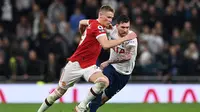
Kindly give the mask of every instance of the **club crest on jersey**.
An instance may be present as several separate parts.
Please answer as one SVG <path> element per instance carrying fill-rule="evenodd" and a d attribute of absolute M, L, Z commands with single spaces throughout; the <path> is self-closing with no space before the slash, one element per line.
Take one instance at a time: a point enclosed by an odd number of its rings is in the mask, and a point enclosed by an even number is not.
<path fill-rule="evenodd" d="M 134 41 L 130 40 L 129 39 L 128 43 L 134 43 Z"/>
<path fill-rule="evenodd" d="M 100 32 L 104 32 L 104 30 L 102 26 L 98 26 L 98 28 Z"/>

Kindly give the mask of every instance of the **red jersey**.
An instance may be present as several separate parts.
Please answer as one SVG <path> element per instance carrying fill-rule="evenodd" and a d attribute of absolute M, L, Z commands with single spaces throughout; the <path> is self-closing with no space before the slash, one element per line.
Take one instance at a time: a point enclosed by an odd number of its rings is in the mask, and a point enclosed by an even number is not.
<path fill-rule="evenodd" d="M 100 44 L 97 39 L 97 38 L 101 36 L 106 35 L 106 33 L 103 26 L 96 20 L 89 20 L 89 25 L 84 32 L 81 37 L 81 40 L 78 47 L 74 53 L 68 60 L 74 62 L 74 61 L 78 61 L 81 67 L 81 68 L 85 68 L 91 66 L 91 65 L 95 65 L 98 57 L 100 53 L 102 48 Z"/>

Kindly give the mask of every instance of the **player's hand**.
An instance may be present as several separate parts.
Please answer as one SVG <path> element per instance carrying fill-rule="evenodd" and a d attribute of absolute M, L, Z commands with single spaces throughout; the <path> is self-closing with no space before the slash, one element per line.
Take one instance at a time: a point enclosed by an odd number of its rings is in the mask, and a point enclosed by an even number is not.
<path fill-rule="evenodd" d="M 137 37 L 136 33 L 132 32 L 133 33 L 130 33 L 124 37 L 126 39 L 124 40 L 129 40 L 133 39 Z"/>
<path fill-rule="evenodd" d="M 102 70 L 110 64 L 108 63 L 110 62 L 106 61 L 102 63 L 101 62 L 100 69 Z"/>
<path fill-rule="evenodd" d="M 113 27 L 111 23 L 105 28 L 110 30 L 114 28 Z"/>

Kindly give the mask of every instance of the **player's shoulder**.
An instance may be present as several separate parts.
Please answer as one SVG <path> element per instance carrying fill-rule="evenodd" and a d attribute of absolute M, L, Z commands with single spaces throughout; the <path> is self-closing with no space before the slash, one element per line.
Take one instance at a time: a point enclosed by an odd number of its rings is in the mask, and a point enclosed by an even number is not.
<path fill-rule="evenodd" d="M 116 26 L 113 26 L 113 28 L 108 30 L 110 33 L 117 33 L 117 29 Z"/>
<path fill-rule="evenodd" d="M 135 32 L 131 30 L 129 30 L 129 33 L 134 33 L 134 34 L 137 40 L 137 36 L 136 32 Z M 134 39 L 135 39 L 135 38 L 134 37 Z"/>
<path fill-rule="evenodd" d="M 88 22 L 88 24 L 91 24 L 97 21 L 96 19 L 89 19 Z"/>
<path fill-rule="evenodd" d="M 137 41 L 137 35 L 134 31 L 130 30 L 129 29 L 129 33 L 134 33 L 136 36 L 135 35 L 136 38 L 134 38 L 128 41 L 129 44 L 137 44 L 138 42 Z"/>
<path fill-rule="evenodd" d="M 89 22 L 90 26 L 94 27 L 101 26 L 103 26 L 96 20 L 89 20 Z"/>
<path fill-rule="evenodd" d="M 117 26 L 113 26 L 113 28 L 111 29 L 106 29 L 106 31 L 110 36 L 114 36 L 119 33 L 118 32 L 118 31 L 116 27 Z M 115 39 L 115 38 L 114 37 L 114 39 Z"/>
<path fill-rule="evenodd" d="M 103 26 L 96 20 L 94 21 L 90 24 L 90 28 L 94 31 L 106 32 L 105 31 L 105 30 Z"/>

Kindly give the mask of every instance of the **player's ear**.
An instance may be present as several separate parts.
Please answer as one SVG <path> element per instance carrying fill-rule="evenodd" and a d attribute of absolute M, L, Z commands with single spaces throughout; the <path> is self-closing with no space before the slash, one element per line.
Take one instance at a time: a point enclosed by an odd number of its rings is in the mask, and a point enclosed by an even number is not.
<path fill-rule="evenodd" d="M 116 24 L 116 27 L 120 26 L 118 25 L 120 24 Z"/>
<path fill-rule="evenodd" d="M 99 17 L 101 18 L 103 14 L 102 12 L 99 12 Z"/>

